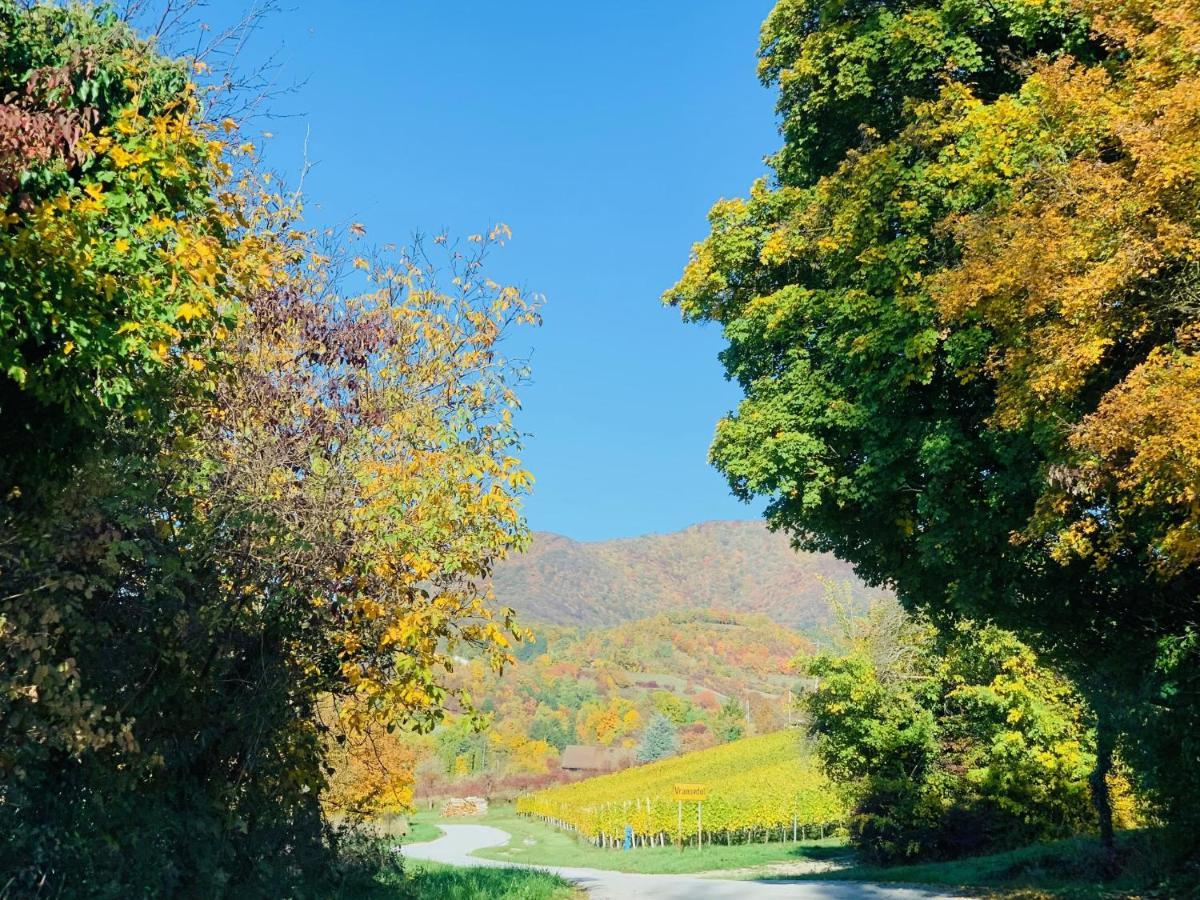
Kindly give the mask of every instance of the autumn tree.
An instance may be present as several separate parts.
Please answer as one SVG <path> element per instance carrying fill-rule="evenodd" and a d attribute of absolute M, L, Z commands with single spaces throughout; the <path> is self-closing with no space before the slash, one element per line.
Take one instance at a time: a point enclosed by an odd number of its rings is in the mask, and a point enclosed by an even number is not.
<path fill-rule="evenodd" d="M 578 713 L 576 726 L 577 736 L 582 743 L 606 746 L 633 746 L 633 736 L 641 727 L 641 715 L 631 701 L 615 694 L 606 701 L 602 700 L 585 703 Z"/>
<path fill-rule="evenodd" d="M 720 321 L 729 344 L 721 359 L 746 396 L 738 410 L 720 423 L 710 454 L 740 497 L 766 496 L 769 519 L 807 549 L 837 552 L 873 584 L 893 586 L 905 603 L 947 624 L 963 616 L 997 620 L 1061 662 L 1084 690 L 1100 723 L 1094 798 L 1109 840 L 1105 769 L 1121 732 L 1131 733 L 1140 771 L 1184 834 L 1193 835 L 1195 750 L 1197 654 L 1192 612 L 1200 585 L 1195 548 L 1196 483 L 1194 366 L 1196 323 L 1196 64 L 1197 12 L 1191 5 L 1149 0 L 847 3 L 783 0 L 764 24 L 760 73 L 778 88 L 784 147 L 773 160 L 774 177 L 755 184 L 747 200 L 721 201 L 710 214 L 712 230 L 667 298 L 689 319 Z"/>
<path fill-rule="evenodd" d="M 654 691 L 651 697 L 651 702 L 656 713 L 664 717 L 674 725 L 681 725 L 693 719 L 697 714 L 692 702 L 686 697 L 664 690 Z"/>
<path fill-rule="evenodd" d="M 505 612 L 493 613 L 485 584 L 492 562 L 525 540 L 517 500 L 528 485 L 513 419 L 522 370 L 498 351 L 509 329 L 538 318 L 533 300 L 486 277 L 483 258 L 508 236 L 504 227 L 455 243 L 441 237 L 403 249 L 372 251 L 352 229 L 350 246 L 306 231 L 295 195 L 279 194 L 233 120 L 210 121 L 207 94 L 192 82 L 196 61 L 168 59 L 105 9 L 0 3 L 0 183 L 7 203 L 0 247 L 0 428 L 9 448 L 0 462 L 0 829 L 0 870 L 9 891 L 74 896 L 275 896 L 329 883 L 341 845 L 320 804 L 346 786 L 336 771 L 361 764 L 371 742 L 397 728 L 428 730 L 448 707 L 469 707 L 446 686 L 453 655 L 466 644 L 488 666 L 504 667 L 518 633 Z M 384 774 L 346 807 L 404 802 L 404 786 Z M 384 766 L 392 774 L 408 761 L 399 753 Z"/>
<path fill-rule="evenodd" d="M 339 732 L 334 740 L 327 743 L 326 763 L 331 771 L 325 787 L 324 800 L 327 808 L 338 815 L 356 818 L 384 816 L 409 811 L 413 805 L 415 774 L 418 756 L 416 749 L 401 740 L 399 734 L 387 731 L 385 726 L 371 725 L 354 733 Z"/>

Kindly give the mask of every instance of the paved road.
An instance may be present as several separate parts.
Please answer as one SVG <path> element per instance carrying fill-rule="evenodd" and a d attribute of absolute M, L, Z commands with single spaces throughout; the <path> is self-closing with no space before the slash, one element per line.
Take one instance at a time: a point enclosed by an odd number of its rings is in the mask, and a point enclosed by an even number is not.
<path fill-rule="evenodd" d="M 590 900 L 627 900 L 632 897 L 650 900 L 954 900 L 953 896 L 917 888 L 844 882 L 764 882 L 725 880 L 693 876 L 669 875 L 638 875 L 583 868 L 559 867 L 532 867 L 544 868 L 578 884 L 587 890 Z M 406 845 L 402 852 L 407 859 L 434 861 L 459 866 L 530 867 L 471 856 L 475 850 L 507 844 L 511 835 L 495 827 L 476 825 L 440 825 L 446 834 L 430 842 Z"/>

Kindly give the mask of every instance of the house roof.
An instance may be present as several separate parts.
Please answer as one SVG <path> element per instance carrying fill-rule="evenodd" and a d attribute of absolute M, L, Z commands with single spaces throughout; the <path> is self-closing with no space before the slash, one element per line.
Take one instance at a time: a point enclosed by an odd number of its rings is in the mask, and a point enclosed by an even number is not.
<path fill-rule="evenodd" d="M 564 749 L 561 757 L 560 766 L 565 769 L 579 769 L 590 770 L 602 768 L 601 760 L 602 748 L 579 745 L 569 745 Z"/>
<path fill-rule="evenodd" d="M 560 763 L 561 768 L 577 770 L 594 771 L 616 768 L 631 763 L 634 757 L 633 751 L 622 748 L 609 748 L 579 745 L 569 745 L 563 751 Z"/>

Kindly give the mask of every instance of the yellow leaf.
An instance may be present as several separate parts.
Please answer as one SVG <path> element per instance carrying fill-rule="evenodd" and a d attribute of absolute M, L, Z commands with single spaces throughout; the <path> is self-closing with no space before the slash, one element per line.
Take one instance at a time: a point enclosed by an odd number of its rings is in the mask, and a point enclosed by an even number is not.
<path fill-rule="evenodd" d="M 114 146 L 110 152 L 110 156 L 117 168 L 122 169 L 127 167 L 135 161 L 135 156 L 120 146 Z"/>
<path fill-rule="evenodd" d="M 181 318 L 190 323 L 193 320 L 204 315 L 206 311 L 200 306 L 190 302 L 185 302 L 179 306 L 176 312 L 176 319 Z"/>

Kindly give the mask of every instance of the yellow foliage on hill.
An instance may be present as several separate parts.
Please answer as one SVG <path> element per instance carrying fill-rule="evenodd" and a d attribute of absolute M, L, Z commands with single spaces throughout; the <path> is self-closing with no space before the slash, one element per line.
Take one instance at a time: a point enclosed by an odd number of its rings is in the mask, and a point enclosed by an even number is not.
<path fill-rule="evenodd" d="M 674 796 L 674 785 L 701 783 L 708 789 L 701 816 L 706 841 L 730 842 L 765 832 L 790 833 L 792 828 L 840 825 L 847 809 L 794 730 L 783 730 L 534 793 L 517 800 L 517 812 L 538 816 L 597 841 L 622 839 L 627 824 L 639 838 L 653 844 L 671 841 L 680 829 L 685 841 L 697 837 L 696 803 L 684 801 L 681 830 L 679 808 Z"/>

